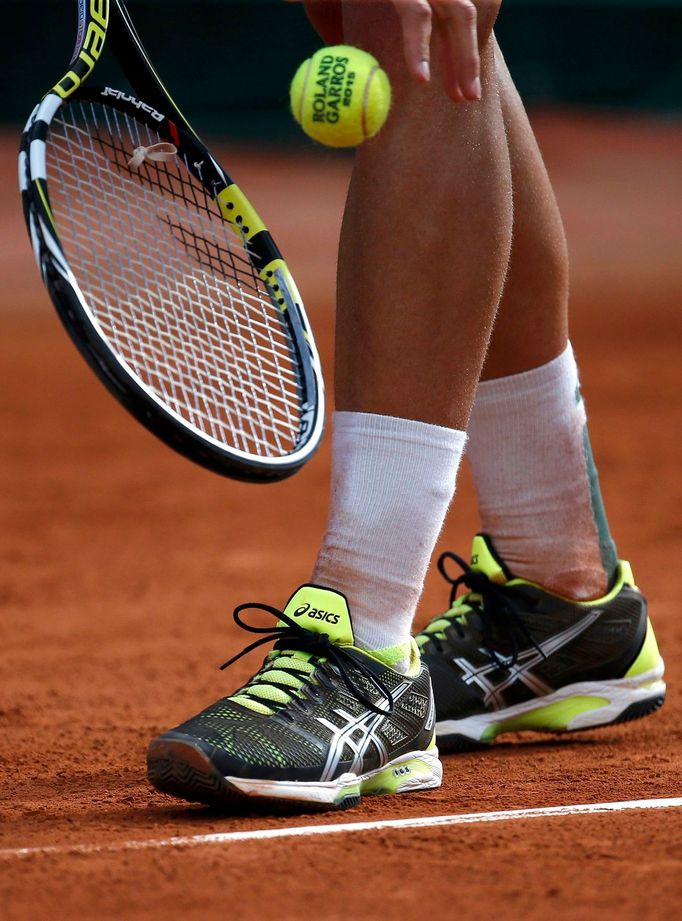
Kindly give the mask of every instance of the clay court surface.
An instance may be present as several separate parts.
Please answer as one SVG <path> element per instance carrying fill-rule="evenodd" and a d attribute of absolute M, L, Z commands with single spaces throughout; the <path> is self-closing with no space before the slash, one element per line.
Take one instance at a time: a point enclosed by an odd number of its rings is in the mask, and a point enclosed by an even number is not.
<path fill-rule="evenodd" d="M 215 666 L 250 641 L 231 624 L 231 607 L 247 599 L 282 605 L 293 587 L 307 578 L 325 518 L 330 441 L 302 473 L 280 485 L 258 487 L 222 480 L 175 455 L 130 419 L 92 376 L 61 329 L 33 266 L 15 190 L 15 135 L 5 135 L 0 146 L 0 287 L 3 522 L 0 723 L 0 912 L 5 919 L 145 918 L 324 919 L 679 919 L 682 871 L 682 809 L 678 807 L 515 819 L 481 823 L 131 849 L 125 843 L 218 833 L 682 796 L 680 434 L 682 430 L 679 205 L 682 188 L 682 132 L 671 123 L 543 115 L 535 121 L 565 216 L 573 260 L 573 341 L 577 348 L 606 502 L 621 555 L 632 560 L 639 584 L 647 593 L 667 668 L 669 694 L 665 707 L 650 719 L 590 735 L 511 738 L 484 752 L 446 757 L 444 787 L 432 793 L 372 800 L 349 812 L 316 816 L 220 815 L 152 792 L 145 781 L 144 754 L 149 738 L 229 691 L 259 663 L 258 653 L 222 674 Z M 331 384 L 335 247 L 350 160 L 321 152 L 302 155 L 224 150 L 222 158 L 267 217 L 302 286 Z M 466 553 L 477 519 L 466 469 L 441 545 Z M 446 592 L 435 571 L 429 578 L 419 621 L 445 605 Z M 453 369 L 463 344 L 453 340 Z M 18 855 L 16 848 L 57 848 Z"/>

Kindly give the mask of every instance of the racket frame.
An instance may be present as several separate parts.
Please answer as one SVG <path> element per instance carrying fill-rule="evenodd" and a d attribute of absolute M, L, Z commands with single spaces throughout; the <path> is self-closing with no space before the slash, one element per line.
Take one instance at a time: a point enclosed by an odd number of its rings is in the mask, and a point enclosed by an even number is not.
<path fill-rule="evenodd" d="M 217 473 L 252 483 L 280 480 L 296 472 L 318 448 L 324 429 L 324 387 L 319 357 L 299 293 L 289 269 L 270 234 L 248 199 L 208 151 L 172 100 L 149 60 L 122 0 L 79 0 L 79 26 L 76 46 L 68 73 L 50 90 L 30 115 L 22 136 L 19 160 L 19 182 L 27 227 L 40 272 L 60 319 L 83 357 L 113 395 L 137 420 L 177 452 Z M 274 308 L 280 310 L 288 328 L 301 374 L 299 436 L 293 451 L 283 455 L 261 456 L 226 445 L 197 428 L 163 402 L 109 346 L 68 263 L 50 204 L 47 176 L 46 147 L 50 125 L 62 105 L 71 98 L 101 102 L 105 93 L 107 104 L 143 121 L 148 115 L 158 133 L 176 145 L 183 162 L 218 205 L 223 218 L 237 236 L 246 243 L 253 267 L 268 289 Z M 111 87 L 83 87 L 101 54 L 108 35 L 126 77 L 143 101 Z"/>

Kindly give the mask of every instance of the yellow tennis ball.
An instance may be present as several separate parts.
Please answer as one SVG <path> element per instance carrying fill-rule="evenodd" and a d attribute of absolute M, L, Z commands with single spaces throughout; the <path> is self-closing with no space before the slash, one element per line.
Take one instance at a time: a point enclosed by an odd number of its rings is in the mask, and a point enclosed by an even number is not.
<path fill-rule="evenodd" d="M 386 121 L 391 101 L 391 87 L 387 76 L 373 56 L 363 50 L 347 45 L 323 47 L 300 65 L 291 84 L 290 97 L 292 113 L 303 130 L 314 140 L 332 147 L 352 147 L 375 135 Z"/>

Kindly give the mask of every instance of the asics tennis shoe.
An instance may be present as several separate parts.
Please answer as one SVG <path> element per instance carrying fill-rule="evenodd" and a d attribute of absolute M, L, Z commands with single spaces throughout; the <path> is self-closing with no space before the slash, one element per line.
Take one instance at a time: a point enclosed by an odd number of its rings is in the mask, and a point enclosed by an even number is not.
<path fill-rule="evenodd" d="M 375 654 L 356 647 L 346 597 L 332 590 L 306 584 L 295 592 L 282 612 L 267 605 L 242 605 L 233 612 L 236 622 L 245 629 L 264 635 L 227 664 L 265 642 L 276 641 L 260 669 L 242 688 L 151 742 L 148 752 L 148 777 L 155 788 L 165 793 L 214 806 L 225 806 L 252 799 L 308 804 L 318 808 L 347 808 L 360 802 L 362 795 L 401 793 L 435 788 L 441 785 L 442 770 L 434 740 L 435 711 L 429 673 L 413 640 L 407 675 L 385 663 L 389 652 Z M 273 628 L 252 627 L 240 615 L 249 607 L 267 611 L 279 620 Z"/>
<path fill-rule="evenodd" d="M 665 696 L 664 665 L 648 615 L 646 599 L 635 585 L 629 563 L 620 561 L 610 591 L 602 598 L 581 603 L 551 593 L 538 584 L 513 576 L 485 534 L 474 537 L 471 566 L 454 554 L 443 553 L 437 566 L 451 586 L 450 609 L 430 622 L 416 638 L 432 676 L 436 706 L 436 734 L 441 751 L 463 750 L 492 740 L 505 733 L 522 731 L 561 732 L 588 729 L 620 723 L 650 714 L 663 704 Z M 454 562 L 463 570 L 456 578 L 447 568 Z"/>

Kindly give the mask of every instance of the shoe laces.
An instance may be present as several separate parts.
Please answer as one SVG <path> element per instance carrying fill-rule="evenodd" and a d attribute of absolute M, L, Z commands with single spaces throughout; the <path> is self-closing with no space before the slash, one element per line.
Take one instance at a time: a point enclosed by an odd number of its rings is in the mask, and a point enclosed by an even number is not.
<path fill-rule="evenodd" d="M 373 712 L 390 715 L 394 712 L 394 699 L 387 685 L 362 662 L 362 654 L 353 648 L 334 644 L 328 635 L 310 631 L 300 626 L 281 610 L 264 603 L 247 602 L 234 608 L 233 619 L 237 625 L 248 632 L 263 635 L 219 667 L 224 670 L 255 649 L 270 642 L 276 642 L 277 646 L 268 654 L 260 670 L 230 699 L 257 712 L 270 715 L 277 711 L 288 711 L 293 706 L 305 713 L 310 709 L 306 699 L 321 697 L 319 685 L 331 688 L 335 679 L 339 676 L 352 696 Z M 265 611 L 284 623 L 273 627 L 255 626 L 242 618 L 242 612 L 251 609 Z M 378 703 L 373 702 L 354 677 L 352 672 L 359 672 L 382 697 Z"/>
<path fill-rule="evenodd" d="M 450 586 L 449 610 L 433 619 L 417 638 L 419 645 L 423 646 L 430 640 L 434 642 L 438 650 L 442 652 L 442 642 L 446 639 L 445 630 L 453 626 L 460 638 L 464 639 L 466 635 L 465 627 L 473 613 L 480 627 L 483 651 L 500 666 L 507 667 L 516 663 L 519 655 L 521 638 L 534 647 L 545 658 L 545 654 L 524 623 L 521 616 L 522 610 L 518 600 L 502 587 L 495 583 L 484 573 L 471 567 L 463 558 L 447 550 L 438 559 L 438 570 Z M 511 656 L 503 656 L 494 648 L 496 632 L 505 636 L 511 648 Z M 463 572 L 454 578 L 448 570 L 448 562 L 455 562 Z M 459 586 L 464 586 L 469 590 L 458 597 Z"/>

